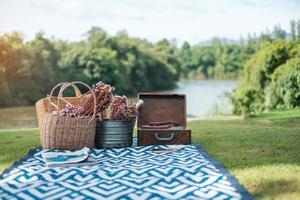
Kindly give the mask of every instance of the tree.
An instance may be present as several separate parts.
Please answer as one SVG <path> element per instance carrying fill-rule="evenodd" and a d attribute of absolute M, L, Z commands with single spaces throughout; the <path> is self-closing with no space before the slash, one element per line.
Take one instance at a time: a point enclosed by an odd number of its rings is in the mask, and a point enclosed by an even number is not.
<path fill-rule="evenodd" d="M 24 93 L 21 97 L 29 103 L 34 103 L 38 99 L 42 98 L 47 95 L 52 87 L 60 80 L 60 70 L 58 64 L 60 58 L 60 54 L 55 47 L 52 41 L 44 37 L 42 33 L 37 33 L 34 39 L 30 42 L 27 45 L 29 56 L 26 61 L 26 66 L 27 66 L 25 70 L 26 74 L 25 78 L 32 81 L 29 81 L 27 86 L 23 88 Z"/>
<path fill-rule="evenodd" d="M 260 44 L 272 42 L 272 36 L 269 32 L 268 30 L 265 32 L 262 31 L 259 36 L 259 42 Z"/>
<path fill-rule="evenodd" d="M 291 39 L 294 40 L 296 40 L 296 35 L 297 37 L 296 32 L 296 21 L 295 20 L 291 20 L 290 23 L 290 27 L 291 31 L 290 29 L 291 37 Z"/>
<path fill-rule="evenodd" d="M 297 22 L 296 27 L 297 25 L 297 39 L 300 40 L 300 18 Z"/>
<path fill-rule="evenodd" d="M 282 29 L 280 25 L 276 25 L 275 27 L 274 25 L 274 28 L 272 32 L 272 36 L 276 39 L 285 39 L 287 35 L 286 31 Z"/>
<path fill-rule="evenodd" d="M 183 75 L 183 77 L 188 78 L 190 70 L 194 70 L 196 67 L 194 62 L 193 64 L 193 52 L 191 48 L 189 43 L 185 41 L 182 46 L 180 50 L 179 50 L 177 54 L 178 60 L 180 64 L 181 68 L 181 71 Z"/>
<path fill-rule="evenodd" d="M 75 43 L 68 48 L 61 45 L 66 51 L 62 53 L 62 58 L 61 67 L 68 75 L 72 70 L 71 79 L 78 77 L 88 83 L 93 84 L 100 80 L 115 86 L 118 93 L 135 94 L 139 91 L 143 91 L 167 89 L 173 88 L 179 76 L 179 65 L 175 55 L 176 49 L 174 45 L 165 40 L 154 45 L 144 40 L 129 37 L 127 33 L 123 31 L 118 33 L 113 37 L 109 36 L 106 32 L 99 28 L 93 27 L 87 34 L 87 41 L 83 41 L 79 44 Z"/>
<path fill-rule="evenodd" d="M 12 32 L 11 34 L 6 34 L 0 37 L 0 78 L 1 76 L 0 83 L 1 88 L 0 93 L 0 106 L 9 106 L 17 104 L 21 104 L 23 100 L 17 97 L 24 92 L 21 89 L 26 82 L 24 81 L 25 71 L 23 67 L 25 59 L 29 56 L 21 34 L 16 32 Z"/>

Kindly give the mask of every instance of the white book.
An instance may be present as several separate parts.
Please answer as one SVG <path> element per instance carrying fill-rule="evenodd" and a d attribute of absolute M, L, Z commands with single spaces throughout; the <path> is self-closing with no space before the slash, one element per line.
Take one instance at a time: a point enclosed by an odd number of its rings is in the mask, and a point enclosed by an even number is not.
<path fill-rule="evenodd" d="M 97 161 L 94 159 L 90 157 L 85 160 L 81 162 L 75 163 L 58 164 L 47 164 L 48 167 L 71 167 L 86 166 L 90 166 L 97 165 Z"/>
<path fill-rule="evenodd" d="M 96 160 L 89 158 L 89 148 L 86 148 L 86 147 L 82 149 L 77 151 L 71 152 L 46 152 L 42 153 L 42 156 L 47 166 L 52 167 L 58 167 L 71 166 L 75 166 L 92 165 L 97 164 Z"/>

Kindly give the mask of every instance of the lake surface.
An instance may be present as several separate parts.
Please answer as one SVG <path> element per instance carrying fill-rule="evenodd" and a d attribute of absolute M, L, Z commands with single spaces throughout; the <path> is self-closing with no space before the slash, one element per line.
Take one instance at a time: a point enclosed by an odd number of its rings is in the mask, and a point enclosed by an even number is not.
<path fill-rule="evenodd" d="M 187 113 L 189 117 L 205 117 L 213 115 L 226 114 L 232 114 L 232 104 L 228 96 L 228 94 L 232 92 L 237 86 L 240 82 L 237 80 L 192 80 L 188 81 L 182 81 L 178 83 L 178 88 L 172 92 L 186 94 L 187 100 Z"/>
<path fill-rule="evenodd" d="M 192 80 L 190 81 L 182 81 L 178 83 L 178 88 L 170 92 L 173 93 L 181 93 L 186 94 L 187 98 L 187 111 L 188 117 L 205 117 L 213 115 L 226 114 L 231 114 L 232 110 L 232 105 L 227 96 L 226 98 L 226 93 L 230 93 L 235 88 L 236 88 L 239 82 L 235 80 Z M 17 107 L 0 109 L 0 129 L 7 129 L 28 128 L 32 128 L 37 126 L 36 119 L 36 115 L 34 106 L 29 106 L 27 107 Z"/>

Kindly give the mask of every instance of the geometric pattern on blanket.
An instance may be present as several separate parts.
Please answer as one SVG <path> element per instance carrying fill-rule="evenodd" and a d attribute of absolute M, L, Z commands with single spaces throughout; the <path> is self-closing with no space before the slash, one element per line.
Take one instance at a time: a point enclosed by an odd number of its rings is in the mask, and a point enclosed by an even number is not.
<path fill-rule="evenodd" d="M 150 153 L 152 146 L 142 147 L 136 147 L 113 149 L 92 149 L 90 156 L 97 160 L 98 165 L 90 166 L 55 168 L 50 168 L 46 167 L 41 157 L 42 149 L 36 149 L 31 152 L 29 156 L 18 163 L 9 170 L 5 171 L 0 182 L 0 199 L 63 199 L 67 200 L 92 199 L 135 199 L 139 200 L 144 199 L 219 199 L 252 199 L 251 195 L 243 188 L 238 183 L 232 176 L 202 151 L 200 147 L 192 145 L 187 145 L 182 149 L 175 153 Z M 166 146 L 160 146 L 162 149 Z"/>

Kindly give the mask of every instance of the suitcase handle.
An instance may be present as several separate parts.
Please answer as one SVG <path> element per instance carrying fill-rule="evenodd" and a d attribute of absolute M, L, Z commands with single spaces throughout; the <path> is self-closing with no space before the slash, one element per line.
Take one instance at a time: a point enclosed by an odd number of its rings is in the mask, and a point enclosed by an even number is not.
<path fill-rule="evenodd" d="M 156 140 L 164 142 L 165 141 L 169 141 L 174 139 L 175 134 L 173 133 L 171 133 L 169 137 L 161 137 L 160 138 L 159 133 L 155 133 L 155 136 Z"/>

